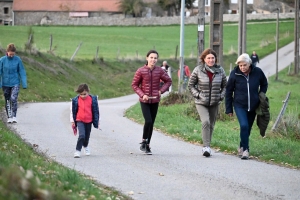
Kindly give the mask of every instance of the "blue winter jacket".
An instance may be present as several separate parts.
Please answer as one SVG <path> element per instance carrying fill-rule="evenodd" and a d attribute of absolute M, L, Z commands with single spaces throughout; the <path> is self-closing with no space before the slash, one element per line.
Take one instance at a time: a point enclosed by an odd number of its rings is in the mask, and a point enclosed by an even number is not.
<path fill-rule="evenodd" d="M 93 126 L 96 128 L 98 128 L 99 122 L 100 113 L 99 112 L 98 100 L 97 96 L 90 95 L 88 95 L 92 97 L 92 116 L 93 114 L 92 120 Z M 78 95 L 72 99 L 72 107 L 73 119 L 76 126 L 77 126 L 76 120 L 76 116 L 78 111 L 78 101 L 79 95 Z"/>
<path fill-rule="evenodd" d="M 20 85 L 20 81 L 22 82 L 22 86 L 24 89 L 27 88 L 27 78 L 25 69 L 21 60 L 20 57 L 15 55 L 16 56 L 11 57 L 7 56 L 4 56 L 0 58 L 0 88 L 2 88 L 2 86 L 11 87 L 15 86 Z"/>
<path fill-rule="evenodd" d="M 268 86 L 268 83 L 265 75 L 260 68 L 250 64 L 251 71 L 247 78 L 241 71 L 237 65 L 231 72 L 227 83 L 225 100 L 226 106 L 226 114 L 233 113 L 233 106 L 236 107 L 243 108 L 248 111 L 254 111 L 258 106 L 260 101 L 259 98 L 259 93 L 262 92 L 266 94 Z"/>

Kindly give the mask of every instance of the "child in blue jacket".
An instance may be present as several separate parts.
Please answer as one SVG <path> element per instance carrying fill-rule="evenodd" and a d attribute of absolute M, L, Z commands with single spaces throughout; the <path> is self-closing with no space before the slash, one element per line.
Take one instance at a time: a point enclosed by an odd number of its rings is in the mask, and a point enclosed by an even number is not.
<path fill-rule="evenodd" d="M 89 95 L 90 90 L 87 84 L 79 84 L 77 91 L 78 95 L 72 99 L 71 107 L 70 120 L 73 126 L 77 127 L 79 134 L 75 152 L 74 154 L 74 158 L 80 158 L 81 150 L 83 146 L 86 155 L 90 155 L 90 150 L 88 146 L 91 130 L 92 124 L 97 129 L 100 127 L 99 122 L 99 118 L 100 114 L 99 113 L 98 100 L 97 96 Z"/>

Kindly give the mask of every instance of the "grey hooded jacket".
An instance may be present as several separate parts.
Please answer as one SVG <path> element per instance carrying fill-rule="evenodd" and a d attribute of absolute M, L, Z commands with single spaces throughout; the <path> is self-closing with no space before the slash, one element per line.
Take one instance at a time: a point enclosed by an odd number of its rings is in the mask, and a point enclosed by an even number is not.
<path fill-rule="evenodd" d="M 214 67 L 216 68 L 215 72 L 213 76 L 212 82 L 210 82 L 209 77 L 205 68 L 203 64 L 201 64 L 194 69 L 189 80 L 188 86 L 189 90 L 194 98 L 195 98 L 195 104 L 200 104 L 206 106 L 211 106 L 219 104 L 224 98 L 227 81 L 226 75 L 224 69 L 219 65 L 215 65 Z"/>

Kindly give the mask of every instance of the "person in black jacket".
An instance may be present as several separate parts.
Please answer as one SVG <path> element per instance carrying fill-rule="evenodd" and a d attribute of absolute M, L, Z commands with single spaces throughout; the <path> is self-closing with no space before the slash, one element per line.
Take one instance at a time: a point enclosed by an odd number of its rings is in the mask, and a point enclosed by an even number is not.
<path fill-rule="evenodd" d="M 254 50 L 250 57 L 252 61 L 252 64 L 256 66 L 257 66 L 257 63 L 259 63 L 259 58 L 255 51 Z"/>
<path fill-rule="evenodd" d="M 248 54 L 244 53 L 238 57 L 236 62 L 237 66 L 231 71 L 227 84 L 226 89 L 225 101 L 226 105 L 226 112 L 229 116 L 233 116 L 233 106 L 240 125 L 240 146 L 238 150 L 239 156 L 243 159 L 249 159 L 249 138 L 252 126 L 254 122 L 256 115 L 255 111 L 259 104 L 259 93 L 262 92 L 266 94 L 268 86 L 267 78 L 261 69 L 252 64 L 251 59 Z"/>

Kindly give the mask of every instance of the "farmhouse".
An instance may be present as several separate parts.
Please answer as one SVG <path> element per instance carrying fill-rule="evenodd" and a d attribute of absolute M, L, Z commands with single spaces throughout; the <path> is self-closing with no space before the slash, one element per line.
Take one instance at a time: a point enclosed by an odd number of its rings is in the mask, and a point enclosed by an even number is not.
<path fill-rule="evenodd" d="M 12 23 L 12 10 L 13 0 L 0 0 L 0 25 L 11 25 Z"/>
<path fill-rule="evenodd" d="M 13 0 L 14 25 L 21 25 L 46 24 L 51 23 L 52 20 L 56 21 L 63 20 L 67 20 L 73 18 L 77 18 L 100 17 L 105 17 L 113 15 L 122 15 L 118 8 L 118 4 L 119 0 L 97 0 L 99 1 L 91 0 L 57 0 L 53 1 L 47 0 Z"/>

